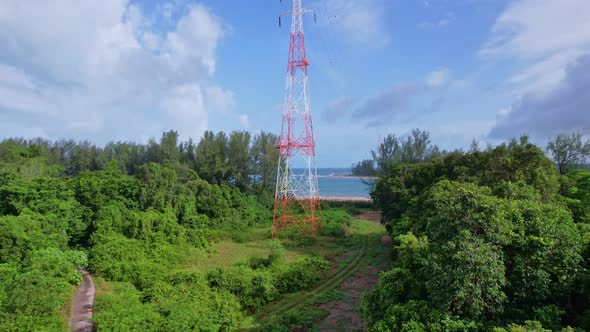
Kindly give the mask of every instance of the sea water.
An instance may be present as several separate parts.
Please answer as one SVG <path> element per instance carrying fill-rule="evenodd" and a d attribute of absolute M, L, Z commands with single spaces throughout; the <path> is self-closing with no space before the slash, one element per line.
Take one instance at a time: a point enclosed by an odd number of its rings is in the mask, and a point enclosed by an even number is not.
<path fill-rule="evenodd" d="M 354 177 L 350 177 L 351 172 L 351 168 L 318 168 L 317 170 L 319 191 L 321 197 L 361 198 L 370 198 L 369 193 L 373 180 Z"/>

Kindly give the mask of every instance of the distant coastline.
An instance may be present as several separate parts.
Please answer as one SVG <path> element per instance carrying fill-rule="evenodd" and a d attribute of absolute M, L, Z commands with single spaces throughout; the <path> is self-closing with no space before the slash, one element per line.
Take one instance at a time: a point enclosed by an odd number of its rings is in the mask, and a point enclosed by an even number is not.
<path fill-rule="evenodd" d="M 320 200 L 327 201 L 347 202 L 372 202 L 372 198 L 356 197 L 320 197 Z"/>
<path fill-rule="evenodd" d="M 327 198 L 350 199 L 357 202 L 366 201 L 370 196 L 370 192 L 372 185 L 376 180 L 369 177 L 358 176 L 352 175 L 352 169 L 348 168 L 318 168 L 317 171 L 320 196 Z M 355 199 L 360 197 L 360 200 Z"/>
<path fill-rule="evenodd" d="M 360 179 L 375 180 L 379 178 L 375 176 L 358 176 L 350 174 L 332 174 L 328 175 L 318 175 L 318 177 L 335 178 L 347 178 Z"/>

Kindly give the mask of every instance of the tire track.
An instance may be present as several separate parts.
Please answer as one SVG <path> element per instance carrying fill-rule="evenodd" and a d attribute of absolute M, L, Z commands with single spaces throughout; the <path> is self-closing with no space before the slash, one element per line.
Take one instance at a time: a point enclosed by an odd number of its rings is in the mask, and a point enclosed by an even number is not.
<path fill-rule="evenodd" d="M 254 316 L 258 319 L 266 317 L 268 313 L 272 313 L 278 310 L 282 307 L 307 295 L 317 290 L 322 287 L 336 277 L 341 274 L 344 270 L 348 268 L 361 258 L 363 248 L 366 246 L 366 241 L 361 241 L 361 245 L 358 251 L 355 256 L 350 259 L 346 260 L 332 273 L 328 277 L 317 283 L 313 289 L 306 291 L 300 291 L 298 295 L 297 293 L 292 294 L 296 296 L 294 296 L 281 300 L 267 306 L 263 312 L 259 313 Z"/>
<path fill-rule="evenodd" d="M 309 302 L 314 300 L 323 294 L 337 286 L 339 286 L 344 279 L 356 271 L 360 265 L 364 262 L 368 253 L 369 245 L 369 235 L 364 235 L 361 246 L 356 256 L 345 264 L 344 264 L 335 272 L 311 290 L 302 293 L 294 297 L 280 301 L 268 308 L 263 312 L 255 316 L 254 322 L 249 327 L 245 329 L 247 331 L 260 326 L 268 320 L 284 314 L 291 310 L 295 309 Z"/>

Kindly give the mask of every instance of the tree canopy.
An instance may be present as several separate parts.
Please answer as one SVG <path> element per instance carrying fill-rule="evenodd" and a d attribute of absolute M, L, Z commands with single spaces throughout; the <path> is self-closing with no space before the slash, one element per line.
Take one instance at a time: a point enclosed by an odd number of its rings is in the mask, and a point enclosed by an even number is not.
<path fill-rule="evenodd" d="M 126 142 L 112 142 L 101 148 L 88 142 L 6 139 L 0 143 L 0 325 L 2 331 L 63 331 L 62 307 L 81 278 L 76 266 L 85 266 L 94 275 L 112 283 L 113 291 L 98 298 L 94 319 L 98 330 L 179 331 L 191 330 L 218 331 L 235 330 L 243 315 L 288 292 L 306 288 L 321 277 L 328 263 L 322 258 L 288 263 L 273 255 L 263 265 L 238 266 L 209 273 L 202 271 L 182 273 L 178 268 L 193 250 L 210 250 L 210 244 L 223 234 L 230 236 L 246 232 L 249 227 L 269 224 L 272 218 L 269 198 L 278 159 L 275 135 L 263 132 L 253 136 L 247 132 L 217 133 L 207 132 L 200 142 L 180 142 L 176 131 L 164 132 L 159 142 L 151 140 L 145 145 Z"/>
<path fill-rule="evenodd" d="M 387 165 L 371 194 L 382 215 L 383 220 L 393 240 L 392 269 L 382 274 L 378 286 L 363 296 L 362 313 L 371 331 L 529 331 L 560 330 L 568 325 L 590 330 L 590 298 L 588 273 L 590 228 L 587 208 L 590 204 L 588 181 L 590 172 L 579 170 L 560 176 L 553 162 L 543 152 L 524 137 L 480 152 L 477 147 L 468 152 L 457 151 L 419 161 L 397 161 Z"/>

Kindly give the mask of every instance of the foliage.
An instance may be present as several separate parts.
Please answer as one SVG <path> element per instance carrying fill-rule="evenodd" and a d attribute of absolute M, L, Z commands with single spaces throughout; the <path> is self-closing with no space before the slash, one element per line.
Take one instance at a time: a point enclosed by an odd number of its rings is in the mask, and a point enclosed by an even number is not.
<path fill-rule="evenodd" d="M 144 304 L 141 299 L 142 294 L 129 283 L 112 283 L 112 293 L 100 296 L 96 300 L 94 319 L 94 323 L 97 330 L 114 331 L 126 330 L 127 331 L 160 331 L 163 319 L 156 310 L 155 306 L 151 304 Z"/>
<path fill-rule="evenodd" d="M 109 142 L 103 147 L 99 147 L 87 141 L 78 142 L 63 139 L 53 142 L 39 138 L 28 140 L 11 138 L 0 141 L 0 171 L 9 170 L 29 179 L 41 176 L 55 177 L 64 175 L 77 176 L 87 171 L 98 171 L 111 167 L 117 169 L 124 174 L 135 175 L 144 164 L 155 163 L 176 170 L 179 176 L 190 170 L 198 173 L 200 177 L 210 183 L 219 185 L 224 184 L 239 188 L 243 192 L 256 192 L 259 196 L 272 189 L 277 168 L 278 154 L 276 147 L 279 138 L 272 133 L 261 132 L 253 136 L 248 132 L 235 131 L 228 135 L 222 132 L 214 133 L 208 130 L 197 144 L 191 139 L 185 142 L 179 142 L 177 131 L 163 132 L 159 142 L 151 138 L 145 146 L 130 142 Z"/>
<path fill-rule="evenodd" d="M 374 160 L 370 159 L 366 159 L 358 162 L 357 163 L 352 165 L 352 175 L 357 176 L 375 176 L 377 175 L 377 171 L 375 168 L 375 164 Z"/>
<path fill-rule="evenodd" d="M 270 253 L 268 258 L 269 264 L 277 263 L 281 263 L 284 262 L 285 256 L 285 249 L 283 245 L 281 244 L 280 240 L 275 238 L 271 241 L 270 246 Z"/>
<path fill-rule="evenodd" d="M 590 156 L 590 140 L 583 142 L 583 137 L 581 132 L 577 132 L 570 135 L 558 135 L 554 140 L 549 142 L 547 146 L 547 151 L 551 153 L 553 159 L 561 174 L 565 174 L 569 170 L 576 166 L 585 162 Z"/>
<path fill-rule="evenodd" d="M 171 131 L 163 134 L 159 142 L 151 139 L 146 146 L 125 142 L 110 143 L 102 149 L 88 142 L 9 139 L 0 142 L 0 322 L 3 330 L 64 330 L 60 312 L 73 287 L 81 281 L 77 266 L 88 266 L 90 272 L 115 283 L 111 293 L 97 299 L 96 321 L 100 330 L 233 330 L 244 313 L 277 297 L 278 292 L 274 284 L 278 277 L 290 273 L 295 274 L 282 258 L 278 243 L 265 268 L 235 267 L 223 272 L 232 281 L 232 269 L 243 269 L 233 276 L 252 276 L 248 283 L 252 288 L 242 296 L 231 284 L 215 287 L 203 276 L 179 276 L 174 272 L 193 248 L 208 248 L 212 234 L 221 230 L 233 235 L 258 224 L 267 224 L 271 220 L 268 193 L 276 166 L 275 135 L 260 132 L 252 141 L 248 132 L 208 134 L 201 142 L 178 142 L 178 133 Z M 313 266 L 300 263 L 297 267 L 315 271 Z"/>
<path fill-rule="evenodd" d="M 280 293 L 286 293 L 298 291 L 306 289 L 322 278 L 323 272 L 325 272 L 329 269 L 330 265 L 328 261 L 321 257 L 307 257 L 302 259 L 301 259 L 294 263 L 284 267 L 277 279 L 276 286 Z"/>
<path fill-rule="evenodd" d="M 590 198 L 590 171 L 582 170 L 574 170 L 561 177 L 561 188 L 560 190 L 564 200 L 570 210 L 572 211 L 574 220 L 578 223 L 590 224 Z"/>
<path fill-rule="evenodd" d="M 380 173 L 385 172 L 393 166 L 402 163 L 413 163 L 425 161 L 437 157 L 441 154 L 437 146 L 431 144 L 429 132 L 414 129 L 411 134 L 406 137 L 397 137 L 393 134 L 387 135 L 379 145 L 376 151 L 371 151 L 373 159 L 377 166 L 377 171 Z"/>
<path fill-rule="evenodd" d="M 444 179 L 473 183 L 491 188 L 494 193 L 499 196 L 513 195 L 505 198 L 515 198 L 519 195 L 538 195 L 540 200 L 547 201 L 556 200 L 559 188 L 559 176 L 552 163 L 544 154 L 542 150 L 528 142 L 524 136 L 519 143 L 515 140 L 486 151 L 477 151 L 469 153 L 454 152 L 446 155 L 443 159 L 435 158 L 421 163 L 405 164 L 395 164 L 385 171 L 383 178 L 376 182 L 372 193 L 372 197 L 377 207 L 382 209 L 384 221 L 399 219 L 428 188 L 437 182 Z M 532 190 L 526 191 L 530 186 Z"/>
<path fill-rule="evenodd" d="M 417 163 L 392 163 L 375 185 L 372 196 L 394 241 L 392 270 L 382 273 L 378 286 L 363 296 L 361 311 L 371 331 L 467 331 L 471 330 L 530 331 L 560 330 L 566 324 L 584 326 L 583 316 L 589 305 L 588 278 L 585 267 L 588 262 L 590 232 L 586 231 L 586 208 L 590 203 L 587 193 L 587 173 L 576 171 L 560 178 L 552 162 L 535 146 L 524 137 L 483 151 L 474 148 L 469 153 L 456 152 Z"/>
<path fill-rule="evenodd" d="M 319 330 L 315 326 L 315 322 L 329 316 L 329 311 L 317 307 L 314 305 L 309 305 L 301 308 L 296 308 L 289 311 L 282 315 L 268 321 L 258 328 L 254 329 L 254 331 L 288 332 L 294 331 L 307 331 L 314 332 Z"/>

